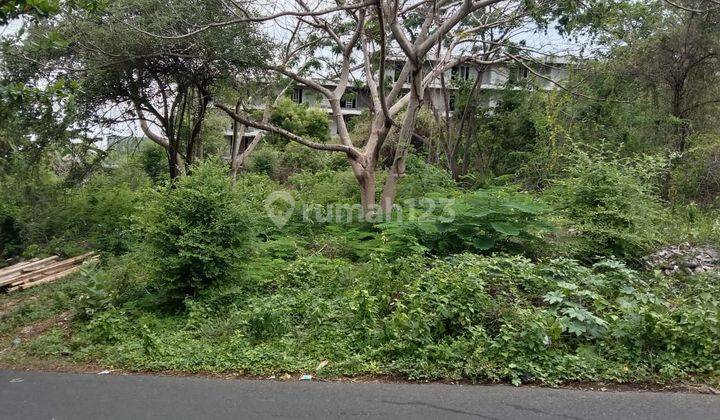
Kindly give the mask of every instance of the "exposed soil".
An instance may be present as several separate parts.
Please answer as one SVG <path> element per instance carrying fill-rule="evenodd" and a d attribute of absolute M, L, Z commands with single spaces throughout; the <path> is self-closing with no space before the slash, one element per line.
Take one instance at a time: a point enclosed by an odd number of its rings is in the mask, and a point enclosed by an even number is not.
<path fill-rule="evenodd" d="M 43 334 L 51 328 L 56 327 L 66 332 L 69 327 L 69 323 L 72 319 L 72 315 L 71 311 L 65 311 L 51 318 L 39 321 L 33 324 L 23 327 L 20 331 L 19 338 L 23 341 L 31 341 Z"/>
<path fill-rule="evenodd" d="M 12 299 L 5 301 L 7 302 L 0 303 L 0 319 L 21 303 L 27 301 L 33 301 L 39 298 L 36 296 L 29 296 L 31 297 L 19 298 Z"/>

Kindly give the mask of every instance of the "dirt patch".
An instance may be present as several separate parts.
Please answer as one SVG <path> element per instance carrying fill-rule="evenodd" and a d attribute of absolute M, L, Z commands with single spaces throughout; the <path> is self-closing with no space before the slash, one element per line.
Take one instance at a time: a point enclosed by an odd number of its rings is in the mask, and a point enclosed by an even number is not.
<path fill-rule="evenodd" d="M 67 331 L 69 327 L 69 324 L 72 318 L 72 311 L 65 311 L 51 318 L 39 321 L 33 324 L 23 327 L 20 331 L 20 339 L 23 341 L 31 341 L 43 334 L 51 328 L 56 327 L 63 331 Z"/>
<path fill-rule="evenodd" d="M 10 312 L 16 307 L 20 304 L 25 302 L 38 300 L 38 296 L 29 296 L 31 297 L 11 299 L 7 301 L 0 304 L 0 319 L 2 319 L 6 314 Z"/>
<path fill-rule="evenodd" d="M 696 383 L 674 383 L 662 384 L 649 382 L 647 383 L 617 383 L 595 382 L 580 382 L 576 383 L 565 383 L 558 388 L 573 389 L 587 391 L 616 392 L 638 391 L 651 392 L 699 393 L 703 394 L 720 395 L 720 391 L 706 384 Z"/>
<path fill-rule="evenodd" d="M 50 318 L 44 319 L 25 326 L 11 335 L 6 335 L 3 337 L 3 343 L 0 347 L 0 355 L 5 355 L 19 349 L 21 344 L 30 342 L 41 336 L 49 330 L 55 328 L 61 329 L 67 337 L 69 333 L 69 325 L 72 319 L 73 315 L 71 311 L 65 311 Z"/>

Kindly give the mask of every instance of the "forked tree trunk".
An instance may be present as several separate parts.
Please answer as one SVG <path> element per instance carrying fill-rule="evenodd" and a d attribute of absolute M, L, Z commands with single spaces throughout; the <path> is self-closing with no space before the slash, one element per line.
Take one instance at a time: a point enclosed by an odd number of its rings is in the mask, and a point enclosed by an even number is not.
<path fill-rule="evenodd" d="M 413 72 L 412 81 L 413 86 L 400 131 L 393 162 L 390 168 L 389 174 L 384 186 L 380 204 L 383 212 L 388 213 L 392 212 L 397 192 L 397 186 L 400 179 L 405 175 L 406 163 L 409 149 L 417 118 L 423 99 L 423 93 L 421 85 L 422 75 L 422 70 L 417 70 Z"/>

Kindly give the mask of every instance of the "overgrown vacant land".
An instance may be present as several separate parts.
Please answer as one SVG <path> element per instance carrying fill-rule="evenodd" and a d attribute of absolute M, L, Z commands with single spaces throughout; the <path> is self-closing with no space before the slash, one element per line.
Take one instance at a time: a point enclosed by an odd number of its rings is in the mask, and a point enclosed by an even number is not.
<path fill-rule="evenodd" d="M 675 229 L 687 222 L 669 213 L 647 195 L 636 195 L 637 185 L 611 162 L 582 167 L 594 176 L 567 179 L 553 199 L 572 200 L 573 213 L 549 208 L 549 192 L 536 197 L 504 188 L 466 192 L 456 187 L 444 172 L 425 165 L 404 180 L 402 194 L 418 189 L 455 199 L 456 221 L 447 224 L 417 220 L 379 224 L 305 223 L 299 214 L 280 230 L 267 218 L 261 198 L 282 187 L 265 175 L 246 174 L 233 188 L 223 168 L 211 163 L 203 164 L 173 187 L 144 187 L 132 192 L 123 179 L 99 177 L 51 205 L 65 204 L 64 222 L 90 226 L 80 235 L 93 243 L 122 244 L 131 250 L 87 269 L 79 277 L 45 288 L 2 297 L 3 365 L 38 363 L 35 359 L 49 358 L 56 363 L 87 362 L 133 370 L 241 372 L 256 375 L 309 372 L 322 376 L 387 374 L 416 379 L 464 378 L 482 381 L 536 381 L 551 383 L 574 380 L 651 381 L 704 380 L 717 382 L 720 278 L 716 272 L 688 275 L 684 271 L 668 276 L 643 269 L 635 259 L 648 249 L 688 233 Z M 351 173 L 322 171 L 294 175 L 288 182 L 288 190 L 302 203 L 303 197 L 353 200 Z M 597 201 L 612 207 L 612 222 L 598 220 Z M 650 223 L 653 212 L 674 223 Z M 596 176 L 608 182 L 603 189 L 595 188 Z M 106 220 L 123 224 L 122 228 L 102 224 Z M 604 251 L 609 255 L 594 258 L 594 251 Z M 63 226 L 64 236 L 74 229 Z"/>
<path fill-rule="evenodd" d="M 0 267 L 33 258 L 101 254 L 72 276 L 26 290 L 0 293 L 0 367 L 96 367 L 141 371 L 211 372 L 266 376 L 305 373 L 320 377 L 384 375 L 408 379 L 553 384 L 579 381 L 720 383 L 720 127 L 718 121 L 719 10 L 709 2 L 516 2 L 512 1 L 298 4 L 282 17 L 253 2 L 124 0 L 112 2 L 74 2 L 24 7 L 17 1 L 1 7 L 0 19 L 22 26 L 4 35 L 0 65 Z M 540 39 L 545 30 L 604 47 L 588 59 L 552 59 L 528 44 L 527 34 Z M 98 140 L 99 129 L 116 130 L 120 135 Z M 286 28 L 291 36 L 272 37 Z"/>

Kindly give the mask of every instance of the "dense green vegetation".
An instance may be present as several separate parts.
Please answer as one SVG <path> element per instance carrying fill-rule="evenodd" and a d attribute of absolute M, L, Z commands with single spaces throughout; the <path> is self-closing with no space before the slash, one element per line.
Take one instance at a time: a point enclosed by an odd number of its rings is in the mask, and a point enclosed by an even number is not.
<path fill-rule="evenodd" d="M 174 1 L 181 12 L 196 11 L 195 23 L 164 12 L 156 0 L 122 0 L 110 6 L 70 2 L 64 16 L 29 26 L 29 38 L 5 39 L 0 97 L 0 266 L 27 258 L 98 251 L 103 258 L 70 278 L 35 289 L 0 296 L 0 365 L 49 363 L 93 364 L 138 371 L 235 372 L 252 375 L 310 372 L 321 377 L 383 375 L 415 379 L 467 379 L 471 381 L 556 384 L 573 381 L 720 381 L 720 271 L 664 273 L 646 264 L 645 257 L 669 245 L 720 247 L 720 137 L 716 79 L 688 68 L 681 95 L 648 57 L 661 56 L 684 40 L 715 60 L 720 37 L 714 13 L 688 13 L 652 3 L 628 2 L 623 10 L 637 25 L 625 26 L 618 16 L 577 15 L 538 6 L 536 19 L 562 19 L 567 31 L 580 27 L 603 39 L 608 51 L 574 68 L 566 89 L 538 90 L 538 80 L 511 80 L 504 90 L 492 93 L 498 104 L 491 110 L 479 105 L 487 93 L 457 82 L 459 111 L 444 119 L 424 108 L 418 112 L 394 198 L 395 211 L 354 216 L 366 199 L 350 153 L 315 149 L 288 137 L 286 131 L 320 145 L 340 145 L 330 134 L 327 112 L 291 101 L 292 89 L 247 114 L 278 128 L 250 147 L 238 134 L 224 138 L 231 119 L 212 108 L 212 99 L 239 101 L 262 88 L 245 73 L 263 69 L 265 41 L 254 26 L 203 33 L 198 43 L 191 37 L 156 42 L 139 32 L 115 46 L 115 37 L 127 23 L 152 21 L 157 33 L 167 26 L 182 32 L 214 20 L 223 10 L 219 2 Z M 110 103 L 131 119 L 155 112 L 167 124 L 143 130 L 147 137 L 99 147 L 83 125 L 116 124 L 93 113 Z M 393 126 L 376 157 L 376 197 L 396 171 L 403 129 Z M 353 143 L 364 142 L 376 118 L 366 111 L 347 124 Z M 56 65 L 102 64 L 106 47 L 124 59 L 79 75 Z M 82 45 L 78 34 L 100 33 L 98 49 Z M 224 48 L 239 41 L 249 50 L 224 57 Z M 23 2 L 15 2 L 0 18 L 19 15 Z M 18 53 L 36 53 L 37 62 L 20 61 Z M 177 99 L 180 109 L 160 105 L 168 97 Z M 693 30 L 677 31 L 680 20 Z M 193 58 L 194 48 L 209 53 Z"/>
<path fill-rule="evenodd" d="M 406 214 L 406 223 L 357 224 L 305 224 L 298 214 L 280 230 L 267 218 L 262 200 L 281 185 L 263 173 L 244 175 L 233 188 L 224 168 L 213 162 L 204 163 L 170 189 L 164 185 L 153 187 L 139 165 L 129 163 L 125 171 L 135 168 L 136 190 L 115 177 L 100 177 L 48 204 L 65 222 L 58 227 L 31 214 L 15 218 L 20 238 L 62 234 L 41 247 L 23 247 L 40 255 L 62 243 L 78 243 L 67 226 L 86 223 L 88 214 L 98 212 L 113 225 L 87 224 L 82 245 L 107 251 L 103 265 L 85 269 L 83 274 L 44 292 L 41 299 L 18 304 L 3 315 L 5 340 L 12 340 L 20 327 L 68 309 L 76 315 L 69 330 L 52 328 L 20 347 L 22 357 L 56 358 L 77 361 L 98 361 L 109 366 L 140 370 L 233 371 L 261 375 L 313 371 L 323 361 L 331 362 L 315 373 L 321 376 L 387 374 L 417 379 L 465 378 L 481 381 L 537 381 L 552 383 L 572 380 L 659 381 L 717 377 L 720 309 L 720 278 L 717 274 L 665 277 L 644 270 L 637 260 L 657 246 L 691 238 L 682 229 L 690 222 L 662 207 L 642 185 L 635 167 L 597 158 L 592 175 L 580 177 L 572 170 L 549 192 L 534 196 L 505 187 L 467 191 L 449 185 L 448 174 L 429 175 L 423 163 L 404 181 L 405 191 L 456 197 L 457 222 L 443 227 Z M 357 197 L 349 174 L 325 169 L 314 173 L 297 173 L 287 182 L 298 202 L 312 197 L 351 202 Z M 698 225 L 697 242 L 717 237 L 716 227 Z M 112 207 L 98 207 L 100 192 L 113 198 Z M 587 202 L 607 199 L 602 215 Z M 596 189 L 596 176 L 605 176 L 604 189 Z M 671 223 L 648 222 L 659 215 Z M 24 360 L 14 352 L 3 360 Z M 584 234 L 567 236 L 570 228 Z"/>

